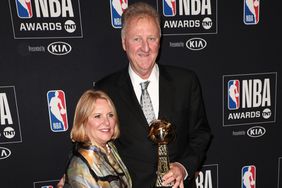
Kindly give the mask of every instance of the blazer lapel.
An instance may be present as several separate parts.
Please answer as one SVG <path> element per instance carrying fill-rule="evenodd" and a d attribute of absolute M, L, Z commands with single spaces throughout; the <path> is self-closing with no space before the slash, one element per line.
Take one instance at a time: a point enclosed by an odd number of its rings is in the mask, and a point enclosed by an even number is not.
<path fill-rule="evenodd" d="M 140 120 L 136 120 L 136 122 L 142 122 L 144 123 L 142 124 L 147 126 L 147 122 L 142 110 L 142 109 L 137 98 L 136 97 L 128 72 L 128 69 L 127 69 L 123 71 L 119 80 L 118 81 L 118 85 L 120 89 L 119 91 L 119 95 L 122 101 L 123 100 L 126 104 L 127 107 L 128 105 L 129 110 L 135 117 L 139 119 Z"/>
<path fill-rule="evenodd" d="M 174 86 L 171 79 L 169 74 L 167 72 L 163 66 L 159 65 L 160 74 L 159 77 L 159 116 L 157 116 L 161 119 L 165 119 L 167 120 L 173 117 L 167 117 L 168 114 L 172 114 L 168 111 L 170 111 L 173 104 L 171 103 L 175 100 L 171 100 L 175 98 L 174 88 Z"/>

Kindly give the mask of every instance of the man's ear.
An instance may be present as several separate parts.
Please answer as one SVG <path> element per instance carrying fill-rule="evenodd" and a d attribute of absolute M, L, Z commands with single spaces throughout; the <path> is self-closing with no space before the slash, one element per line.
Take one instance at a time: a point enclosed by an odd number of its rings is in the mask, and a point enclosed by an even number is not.
<path fill-rule="evenodd" d="M 124 51 L 126 51 L 125 38 L 122 37 L 122 46 Z"/>

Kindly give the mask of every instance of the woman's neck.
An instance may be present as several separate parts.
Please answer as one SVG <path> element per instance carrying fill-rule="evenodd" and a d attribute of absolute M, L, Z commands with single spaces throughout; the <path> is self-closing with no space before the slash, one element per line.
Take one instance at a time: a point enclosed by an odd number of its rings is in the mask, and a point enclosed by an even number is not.
<path fill-rule="evenodd" d="M 109 147 L 107 143 L 99 144 L 96 142 L 91 142 L 91 145 L 94 146 L 98 147 L 99 149 L 105 153 L 109 153 L 110 149 L 109 151 Z"/>

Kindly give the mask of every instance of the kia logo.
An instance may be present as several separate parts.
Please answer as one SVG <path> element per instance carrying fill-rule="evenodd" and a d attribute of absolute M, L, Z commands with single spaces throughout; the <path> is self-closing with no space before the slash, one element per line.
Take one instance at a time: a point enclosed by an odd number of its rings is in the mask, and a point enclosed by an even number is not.
<path fill-rule="evenodd" d="M 207 43 L 204 39 L 200 38 L 193 38 L 189 39 L 186 43 L 186 47 L 191 50 L 201 50 L 205 48 L 207 44 Z"/>
<path fill-rule="evenodd" d="M 69 53 L 72 49 L 72 48 L 68 43 L 64 42 L 63 42 L 57 41 L 59 42 L 54 42 L 50 44 L 49 44 L 47 48 L 50 53 L 54 55 L 65 55 Z"/>
<path fill-rule="evenodd" d="M 260 126 L 256 126 L 249 128 L 247 131 L 247 135 L 251 137 L 255 137 L 254 138 L 263 136 L 266 132 L 265 128 Z"/>
<path fill-rule="evenodd" d="M 3 159 L 7 158 L 11 155 L 11 151 L 9 149 L 2 147 L 0 147 L 0 160 Z"/>

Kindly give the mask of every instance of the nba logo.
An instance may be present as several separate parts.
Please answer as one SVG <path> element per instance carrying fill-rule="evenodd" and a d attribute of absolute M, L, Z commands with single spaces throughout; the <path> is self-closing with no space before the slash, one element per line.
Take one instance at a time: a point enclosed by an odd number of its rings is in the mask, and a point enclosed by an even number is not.
<path fill-rule="evenodd" d="M 19 18 L 32 18 L 33 14 L 32 11 L 31 0 L 15 0 L 16 2 L 17 13 Z"/>
<path fill-rule="evenodd" d="M 247 25 L 253 25 L 258 23 L 259 21 L 259 10 L 260 4 L 259 0 L 244 0 L 244 23 Z"/>
<path fill-rule="evenodd" d="M 41 188 L 53 188 L 53 186 L 51 185 L 47 185 L 49 186 L 41 186 Z"/>
<path fill-rule="evenodd" d="M 241 188 L 255 188 L 256 186 L 256 167 L 253 165 L 249 165 L 251 166 L 244 166 L 242 169 L 242 184 Z"/>
<path fill-rule="evenodd" d="M 161 1 L 163 2 L 163 12 L 164 16 L 168 16 L 167 17 L 171 16 L 175 16 L 176 14 L 176 0 L 165 0 Z"/>
<path fill-rule="evenodd" d="M 238 80 L 231 80 L 229 81 L 228 82 L 228 109 L 230 110 L 234 110 L 239 109 L 240 105 L 240 81 Z"/>
<path fill-rule="evenodd" d="M 111 14 L 111 18 L 112 26 L 115 28 L 120 28 L 122 27 L 121 18 L 122 15 L 124 11 L 128 6 L 128 1 L 126 0 L 110 0 Z"/>
<path fill-rule="evenodd" d="M 65 93 L 61 90 L 52 90 L 47 92 L 48 107 L 49 115 L 51 130 L 54 132 L 59 132 L 66 131 L 68 128 L 67 114 L 66 107 Z"/>

